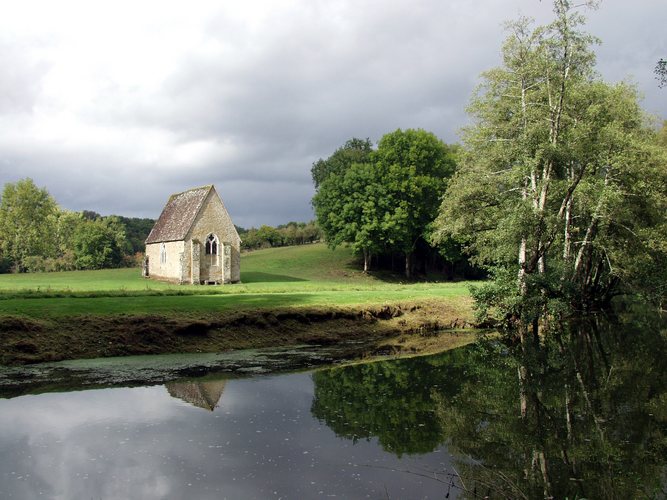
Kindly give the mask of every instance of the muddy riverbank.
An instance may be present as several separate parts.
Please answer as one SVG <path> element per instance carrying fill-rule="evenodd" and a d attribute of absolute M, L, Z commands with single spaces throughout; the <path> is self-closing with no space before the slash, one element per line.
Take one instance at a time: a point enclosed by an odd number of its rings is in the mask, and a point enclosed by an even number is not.
<path fill-rule="evenodd" d="M 418 303 L 406 303 L 369 307 L 301 308 L 215 313 L 194 316 L 140 315 L 80 316 L 39 319 L 11 316 L 0 317 L 0 365 L 16 365 L 76 359 L 152 354 L 191 353 L 212 353 L 232 350 L 301 345 L 334 345 L 352 342 L 364 342 L 368 353 L 421 353 L 434 352 L 462 343 L 462 332 L 474 327 L 470 308 L 453 307 L 445 302 L 434 300 Z"/>

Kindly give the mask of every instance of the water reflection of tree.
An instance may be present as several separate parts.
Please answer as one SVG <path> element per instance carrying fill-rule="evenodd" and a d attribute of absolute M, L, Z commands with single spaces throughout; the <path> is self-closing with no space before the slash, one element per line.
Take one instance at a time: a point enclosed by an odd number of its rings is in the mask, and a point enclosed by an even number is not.
<path fill-rule="evenodd" d="M 391 363 L 379 363 L 319 372 L 314 377 L 316 386 L 313 414 L 328 424 L 337 434 L 354 439 L 376 436 L 385 449 L 398 454 L 429 452 L 444 441 L 459 460 L 457 470 L 471 497 L 489 495 L 493 498 L 582 498 L 619 498 L 666 496 L 667 416 L 667 337 L 652 323 L 637 324 L 633 316 L 634 325 L 607 322 L 597 318 L 570 325 L 550 337 L 549 343 L 507 350 L 499 344 L 487 343 L 435 357 Z"/>
<path fill-rule="evenodd" d="M 441 423 L 437 417 L 431 388 L 438 386 L 438 358 L 423 358 L 390 362 L 379 362 L 319 371 L 314 374 L 315 394 L 311 410 L 313 415 L 326 424 L 338 435 L 354 440 L 376 437 L 384 449 L 398 455 L 431 452 L 444 441 Z M 448 371 L 456 370 L 456 363 L 447 366 Z"/>

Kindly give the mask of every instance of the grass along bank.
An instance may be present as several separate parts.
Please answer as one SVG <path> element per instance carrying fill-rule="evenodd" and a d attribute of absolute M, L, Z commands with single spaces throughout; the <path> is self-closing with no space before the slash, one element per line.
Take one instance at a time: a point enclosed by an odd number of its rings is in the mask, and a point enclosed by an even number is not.
<path fill-rule="evenodd" d="M 0 276 L 0 363 L 11 364 L 121 355 L 190 352 L 218 352 L 222 350 L 304 344 L 327 344 L 361 340 L 372 343 L 370 351 L 405 352 L 434 351 L 469 341 L 472 336 L 457 331 L 472 324 L 471 301 L 466 283 L 436 282 L 404 283 L 391 277 L 367 275 L 359 271 L 350 250 L 342 248 L 333 252 L 320 244 L 255 251 L 242 257 L 242 284 L 226 286 L 180 286 L 140 278 L 138 269 L 126 269 Z M 435 333 L 443 329 L 453 330 L 447 334 Z"/>
<path fill-rule="evenodd" d="M 225 312 L 229 310 L 288 307 L 365 306 L 436 298 L 465 302 L 469 300 L 468 283 L 436 282 L 408 283 L 361 273 L 349 248 L 342 248 L 332 251 L 320 244 L 261 250 L 242 255 L 242 284 L 214 286 L 177 285 L 140 278 L 138 269 L 119 269 L 92 271 L 0 275 L 0 315 L 28 316 L 37 318 L 80 315 L 157 314 L 176 315 L 187 313 Z"/>
<path fill-rule="evenodd" d="M 358 271 L 353 255 L 349 249 L 341 248 L 331 251 L 322 244 L 308 245 L 265 249 L 243 254 L 241 259 L 242 283 L 231 286 L 212 287 L 185 285 L 178 285 L 141 278 L 139 269 L 134 268 L 42 273 L 8 274 L 0 275 L 0 293 L 33 292 L 97 292 L 124 291 L 128 292 L 199 291 L 222 293 L 237 293 L 245 291 L 266 291 L 300 289 L 304 287 L 329 287 L 335 285 L 352 286 L 356 285 L 365 286 L 381 283 L 381 281 Z"/>

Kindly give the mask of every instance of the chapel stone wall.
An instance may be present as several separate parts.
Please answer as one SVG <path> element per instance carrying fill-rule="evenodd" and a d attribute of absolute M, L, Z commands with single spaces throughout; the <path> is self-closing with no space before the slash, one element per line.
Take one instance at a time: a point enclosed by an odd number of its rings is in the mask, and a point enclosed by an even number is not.
<path fill-rule="evenodd" d="M 172 242 L 165 242 L 166 258 L 165 262 L 161 262 L 161 249 L 162 243 L 155 243 L 146 245 L 146 255 L 149 261 L 149 277 L 154 278 L 181 282 L 182 274 L 181 262 L 185 245 L 183 241 L 176 241 Z"/>
<path fill-rule="evenodd" d="M 226 209 L 214 189 L 212 189 L 204 203 L 202 210 L 199 213 L 187 237 L 188 240 L 193 239 L 200 240 L 202 246 L 209 234 L 213 233 L 218 237 L 220 244 L 218 265 L 223 264 L 222 260 L 223 254 L 223 246 L 230 246 L 230 276 L 224 276 L 224 282 L 240 282 L 240 239 L 235 229 L 232 221 Z M 204 256 L 204 249 L 201 247 L 202 261 Z M 187 252 L 191 251 L 188 247 Z M 192 259 L 185 259 L 189 261 Z"/>

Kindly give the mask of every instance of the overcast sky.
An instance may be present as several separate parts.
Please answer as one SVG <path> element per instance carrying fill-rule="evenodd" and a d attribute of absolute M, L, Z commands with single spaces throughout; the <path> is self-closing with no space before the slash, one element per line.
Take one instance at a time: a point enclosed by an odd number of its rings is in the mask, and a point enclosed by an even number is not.
<path fill-rule="evenodd" d="M 112 2 L 24 0 L 0 3 L 0 184 L 28 177 L 47 189 L 63 208 L 129 216 L 157 217 L 170 193 L 214 182 L 236 224 L 246 227 L 312 219 L 310 167 L 313 161 L 329 155 L 352 136 L 376 141 L 385 133 L 400 128 L 425 128 L 449 143 L 458 140 L 458 129 L 466 123 L 465 108 L 481 72 L 499 64 L 504 21 L 526 14 L 543 23 L 551 19 L 551 2 L 534 0 L 278 0 L 213 1 L 117 0 Z M 667 89 L 659 89 L 652 72 L 658 59 L 667 56 L 667 0 L 604 0 L 599 9 L 588 13 L 588 31 L 602 39 L 598 52 L 598 70 L 606 81 L 633 80 L 645 97 L 644 109 L 667 119 Z"/>

